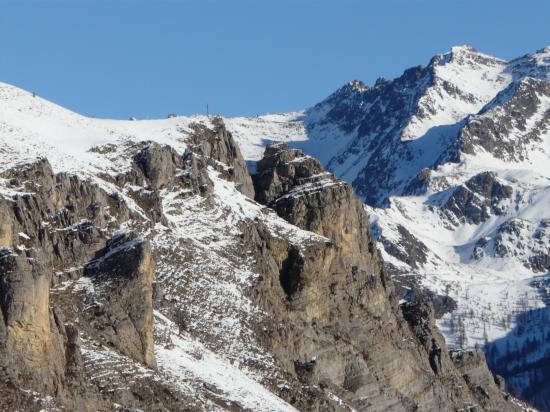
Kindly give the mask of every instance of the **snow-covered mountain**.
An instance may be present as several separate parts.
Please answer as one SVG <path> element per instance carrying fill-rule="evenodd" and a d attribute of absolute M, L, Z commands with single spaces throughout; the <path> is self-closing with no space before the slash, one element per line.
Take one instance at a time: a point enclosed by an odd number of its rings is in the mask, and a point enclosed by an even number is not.
<path fill-rule="evenodd" d="M 51 281 L 50 306 L 40 319 L 61 326 L 59 311 L 80 328 L 80 344 L 69 339 L 71 329 L 59 327 L 69 354 L 79 345 L 80 362 L 74 361 L 88 379 L 90 397 L 109 403 L 112 399 L 95 391 L 124 394 L 125 405 L 188 404 L 197 409 L 220 410 L 226 408 L 285 410 L 312 408 L 384 408 L 470 406 L 476 402 L 478 379 L 486 377 L 480 357 L 445 357 L 443 380 L 430 371 L 429 336 L 440 336 L 428 326 L 429 310 L 415 304 L 403 304 L 404 317 L 392 306 L 393 286 L 387 284 L 369 239 L 372 235 L 399 290 L 419 290 L 431 297 L 441 315 L 439 326 L 451 346 L 487 345 L 488 361 L 524 396 L 545 408 L 549 345 L 546 328 L 550 258 L 550 47 L 508 62 L 463 46 L 434 57 L 427 66 L 409 69 L 395 80 L 379 79 L 372 87 L 353 80 L 312 108 L 293 113 L 219 119 L 199 116 L 146 121 L 120 121 L 86 118 L 9 85 L 0 84 L 0 199 L 12 224 L 0 225 L 0 246 L 9 247 L 5 255 L 40 260 L 31 250 L 54 250 L 61 260 L 47 267 Z M 150 242 L 161 292 L 157 294 L 142 352 L 124 346 L 124 334 L 112 326 L 121 310 L 105 320 L 107 286 L 88 274 L 90 261 L 99 253 L 91 268 L 107 265 L 110 257 L 141 248 L 142 240 Z M 339 178 L 352 184 L 370 218 L 368 230 L 349 190 L 310 157 L 282 146 L 272 146 L 264 157 L 266 145 L 282 141 L 316 158 Z M 232 140 L 237 142 L 250 170 L 259 172 L 253 183 Z M 139 239 L 119 240 L 120 230 L 140 233 Z M 152 387 L 144 401 L 131 394 Z M 496 403 L 490 378 L 488 409 Z M 83 195 L 87 204 L 72 204 L 75 193 Z M 73 241 L 87 251 L 84 257 L 74 252 Z M 20 316 L 16 305 L 12 312 L 3 307 L 4 316 Z M 56 236 L 66 233 L 67 251 Z M 462 391 L 456 400 L 449 385 Z M 135 362 L 141 355 L 149 368 Z M 53 401 L 42 396 L 40 406 Z M 316 267 L 321 255 L 324 271 Z"/>
<path fill-rule="evenodd" d="M 504 391 L 501 379 L 492 375 L 481 351 L 451 351 L 435 325 L 433 309 L 421 296 L 402 306 L 377 248 L 365 208 L 351 186 L 324 169 L 318 160 L 282 143 L 268 146 L 252 177 L 228 127 L 253 140 L 250 130 L 276 131 L 281 140 L 298 140 L 307 128 L 296 114 L 249 119 L 193 118 L 179 117 L 150 121 L 121 121 L 86 118 L 17 88 L 0 83 L 0 410 L 197 410 L 334 411 L 373 410 L 446 410 L 476 408 L 483 410 L 527 410 L 526 406 Z M 250 154 L 259 147 L 242 145 Z"/>
<path fill-rule="evenodd" d="M 431 59 L 427 66 L 410 68 L 394 80 L 379 79 L 372 87 L 354 80 L 312 108 L 297 113 L 228 119 L 227 123 L 241 145 L 246 158 L 256 159 L 267 141 L 286 141 L 321 159 L 337 176 L 351 183 L 364 200 L 383 255 L 395 278 L 406 287 L 420 286 L 457 302 L 457 307 L 438 322 L 450 343 L 472 346 L 490 341 L 505 342 L 507 336 L 515 341 L 514 335 L 529 310 L 545 311 L 545 290 L 541 285 L 550 268 L 550 47 L 509 61 L 482 54 L 469 46 L 461 46 Z M 525 363 L 547 362 L 549 345 L 542 334 L 537 334 L 537 351 Z M 515 382 L 514 373 L 495 367 L 508 376 L 520 390 L 529 386 L 526 376 Z M 549 381 L 547 372 L 531 374 L 534 387 Z"/>

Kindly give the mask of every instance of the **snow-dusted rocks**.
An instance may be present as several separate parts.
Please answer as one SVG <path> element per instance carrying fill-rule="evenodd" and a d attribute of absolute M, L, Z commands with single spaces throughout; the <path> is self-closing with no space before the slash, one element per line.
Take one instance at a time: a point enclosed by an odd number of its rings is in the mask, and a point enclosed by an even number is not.
<path fill-rule="evenodd" d="M 431 317 L 422 321 L 422 311 L 417 314 L 425 337 L 434 337 L 442 347 L 444 368 L 437 376 L 429 364 L 430 351 L 403 317 L 370 232 L 368 217 L 351 187 L 324 170 L 319 162 L 287 147 L 271 148 L 272 159 L 260 163 L 255 190 L 229 128 L 218 118 L 172 118 L 156 121 L 113 121 L 84 118 L 17 89 L 0 86 L 1 167 L 0 172 L 0 302 L 2 306 L 0 328 L 0 405 L 21 408 L 64 408 L 72 410 L 265 410 L 269 411 L 378 409 L 397 410 L 408 408 L 438 410 L 479 404 L 488 409 L 516 409 L 487 377 L 486 399 L 471 390 L 453 365 Z M 249 195 L 262 193 L 271 207 L 255 202 Z"/>
<path fill-rule="evenodd" d="M 477 114 L 470 117 L 457 137 L 457 143 L 452 147 L 459 150 L 453 154 L 458 158 L 461 153 L 473 155 L 481 151 L 492 154 L 495 158 L 516 163 L 533 161 L 532 151 L 540 150 L 545 144 L 545 137 L 550 129 L 549 111 L 550 91 L 550 81 L 529 77 L 525 77 L 520 80 L 511 84 L 503 90 Z M 453 155 L 446 153 L 443 158 L 452 158 Z"/>
<path fill-rule="evenodd" d="M 441 208 L 449 219 L 458 224 L 466 222 L 473 224 L 479 224 L 487 220 L 492 215 L 501 215 L 505 214 L 507 206 L 509 206 L 513 191 L 512 187 L 499 182 L 495 174 L 490 172 L 482 172 L 467 180 L 464 184 L 457 187 L 441 207 Z"/>
<path fill-rule="evenodd" d="M 489 236 L 480 238 L 477 242 L 472 253 L 473 258 L 480 260 L 487 256 L 495 258 L 510 259 L 514 259 L 518 260 L 535 273 L 546 273 L 550 265 L 550 222 L 547 218 L 537 222 L 516 218 L 512 218 L 501 225 Z"/>

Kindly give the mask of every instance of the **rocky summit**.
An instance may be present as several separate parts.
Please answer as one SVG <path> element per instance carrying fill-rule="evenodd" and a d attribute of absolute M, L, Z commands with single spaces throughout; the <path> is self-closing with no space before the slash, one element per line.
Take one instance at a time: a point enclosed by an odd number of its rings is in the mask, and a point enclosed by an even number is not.
<path fill-rule="evenodd" d="M 140 121 L 102 120 L 81 116 L 20 89 L 0 83 L 0 410 L 294 411 L 518 411 L 530 409 L 517 396 L 545 407 L 545 365 L 535 333 L 546 317 L 543 291 L 548 289 L 548 219 L 541 205 L 547 204 L 548 82 L 548 49 L 507 63 L 464 46 L 433 58 L 427 67 L 414 67 L 395 80 L 379 79 L 372 87 L 354 80 L 311 109 L 295 114 L 268 115 L 250 119 L 197 116 Z M 495 289 L 493 302 L 479 291 L 481 284 Z M 504 265 L 513 264 L 517 278 L 509 278 Z M 524 369 L 537 371 L 532 380 L 523 378 Z M 522 362 L 520 351 L 530 354 L 533 364 Z"/>

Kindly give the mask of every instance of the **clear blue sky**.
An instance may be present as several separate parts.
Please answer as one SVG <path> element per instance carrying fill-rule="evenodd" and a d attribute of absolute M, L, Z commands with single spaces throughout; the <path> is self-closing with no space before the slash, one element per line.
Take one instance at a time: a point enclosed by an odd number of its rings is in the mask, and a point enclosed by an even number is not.
<path fill-rule="evenodd" d="M 550 0 L 377 0 L 179 0 L 0 0 L 0 81 L 14 84 L 82 113 L 101 117 L 124 118 L 131 116 L 142 118 L 164 117 L 169 113 L 188 114 L 203 112 L 206 101 L 214 112 L 227 115 L 253 115 L 270 111 L 289 111 L 307 107 L 321 100 L 348 80 L 359 79 L 371 84 L 379 76 L 394 78 L 409 66 L 424 64 L 437 52 L 447 51 L 452 45 L 468 43 L 484 52 L 506 58 L 513 58 L 550 44 Z"/>

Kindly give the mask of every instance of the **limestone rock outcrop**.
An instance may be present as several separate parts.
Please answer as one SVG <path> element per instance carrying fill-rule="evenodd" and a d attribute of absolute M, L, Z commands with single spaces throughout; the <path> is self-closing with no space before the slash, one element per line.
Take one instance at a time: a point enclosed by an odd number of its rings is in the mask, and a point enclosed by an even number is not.
<path fill-rule="evenodd" d="M 267 274 L 255 291 L 255 298 L 272 315 L 274 324 L 268 330 L 268 344 L 286 366 L 293 365 L 294 373 L 301 382 L 328 388 L 357 410 L 448 410 L 471 407 L 479 403 L 479 393 L 468 389 L 461 372 L 454 365 L 443 339 L 434 324 L 433 310 L 427 302 L 404 308 L 404 316 L 398 306 L 391 281 L 385 274 L 382 261 L 370 235 L 367 215 L 350 187 L 324 171 L 319 162 L 283 144 L 267 147 L 263 160 L 259 162 L 254 180 L 257 200 L 263 202 L 291 223 L 325 237 L 326 241 L 313 246 L 283 248 L 275 242 L 267 242 L 267 249 L 274 249 L 269 258 L 274 259 L 278 272 Z M 486 407 L 514 410 L 492 382 L 485 382 L 491 395 Z M 441 350 L 441 370 L 434 371 L 430 363 L 432 339 Z"/>
<path fill-rule="evenodd" d="M 41 267 L 25 256 L 18 256 L 5 248 L 0 251 L 0 300 L 2 315 L 0 319 L 2 324 L 0 332 L 0 361 L 1 369 L 12 379 L 28 379 L 45 389 L 54 390 L 60 385 L 64 375 L 64 369 L 65 363 L 62 355 L 64 346 L 62 331 L 65 326 L 61 324 L 59 330 L 55 323 L 53 314 L 50 309 L 49 292 L 49 277 L 41 271 Z"/>
<path fill-rule="evenodd" d="M 154 280 L 154 268 L 147 242 L 125 239 L 123 235 L 110 240 L 110 234 L 133 214 L 118 195 L 108 193 L 96 185 L 64 173 L 54 174 L 47 160 L 42 159 L 7 172 L 13 192 L 12 198 L 0 200 L 0 213 L 3 217 L 0 236 L 0 378 L 21 389 L 29 387 L 43 393 L 54 393 L 61 403 L 72 408 L 93 409 L 106 407 L 95 389 L 89 387 L 85 380 L 81 350 L 81 335 L 85 328 L 86 335 L 108 333 L 110 327 L 117 339 L 108 342 L 128 356 L 150 366 L 154 366 L 152 334 L 152 287 Z M 68 281 L 73 281 L 86 274 L 95 277 L 100 291 L 94 304 L 101 305 L 110 322 L 81 322 L 88 312 L 75 313 L 73 298 L 57 292 L 51 297 L 50 287 L 58 287 Z M 25 396 L 20 396 L 17 402 L 11 401 L 10 407 L 24 404 Z"/>
<path fill-rule="evenodd" d="M 221 118 L 213 118 L 214 128 L 210 128 L 197 124 L 193 126 L 194 132 L 191 136 L 191 142 L 189 150 L 207 160 L 213 167 L 217 169 L 228 179 L 236 182 L 236 186 L 239 191 L 250 198 L 254 198 L 254 188 L 244 160 L 236 143 Z"/>
<path fill-rule="evenodd" d="M 153 337 L 153 286 L 155 279 L 154 263 L 149 243 L 143 238 L 121 233 L 109 240 L 97 258 L 90 262 L 85 268 L 85 276 L 90 277 L 92 282 L 99 285 L 101 292 L 96 295 L 93 303 L 95 311 L 94 321 L 101 326 L 100 333 L 106 341 L 116 347 L 120 352 L 149 366 L 154 367 L 155 363 Z"/>

